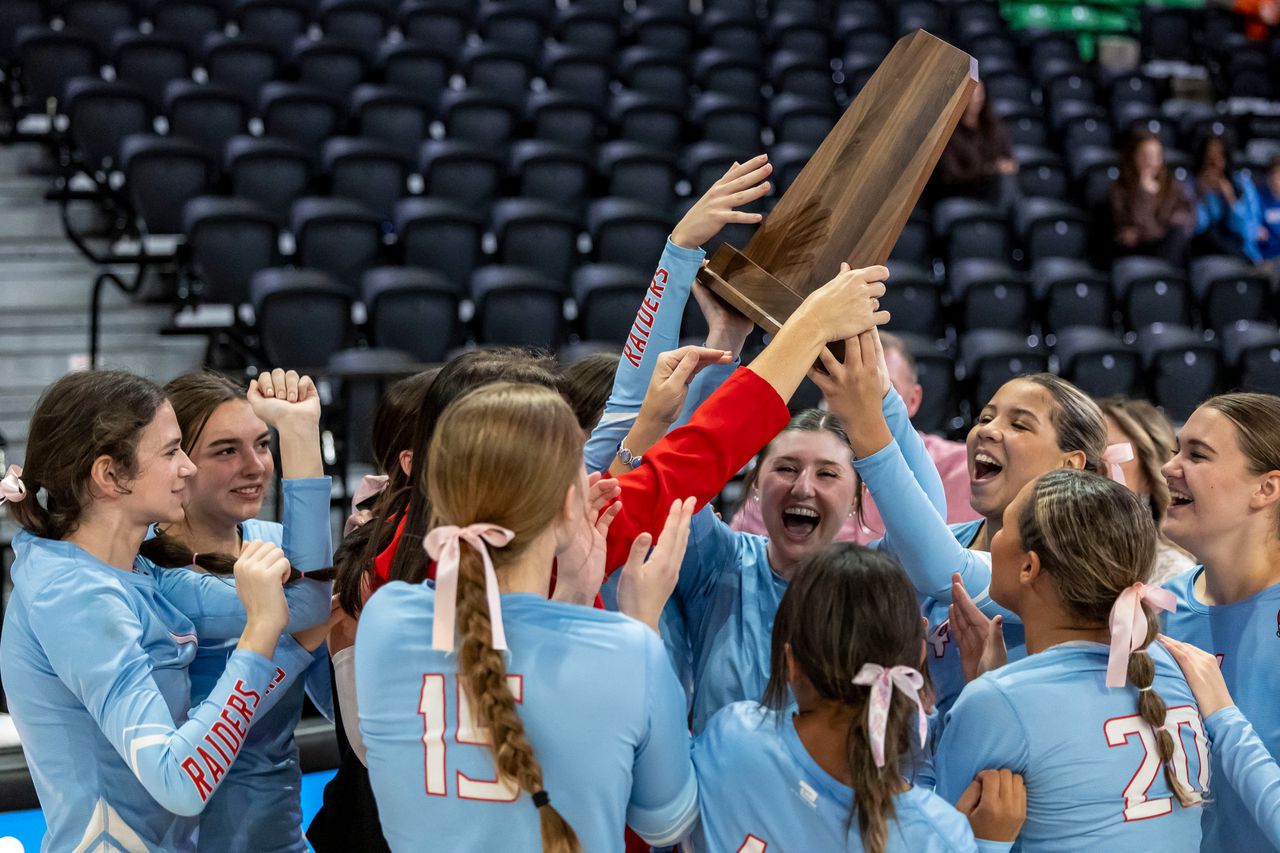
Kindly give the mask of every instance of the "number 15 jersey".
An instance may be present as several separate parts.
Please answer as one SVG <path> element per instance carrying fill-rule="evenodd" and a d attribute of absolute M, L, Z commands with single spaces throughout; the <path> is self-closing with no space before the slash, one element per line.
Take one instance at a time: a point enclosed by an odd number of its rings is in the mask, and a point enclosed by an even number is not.
<path fill-rule="evenodd" d="M 519 593 L 500 596 L 507 640 L 506 668 L 519 715 L 543 771 L 545 791 L 588 851 L 623 851 L 625 824 L 654 845 L 671 845 L 686 833 L 695 820 L 697 787 L 692 766 L 683 692 L 658 635 L 640 623 L 618 614 Z M 376 591 L 361 615 L 355 648 L 356 695 L 369 772 L 385 836 L 393 850 L 540 851 L 539 815 L 528 794 L 497 780 L 488 732 L 477 723 L 457 674 L 457 655 L 431 649 L 434 588 L 393 582 Z"/>
<path fill-rule="evenodd" d="M 1104 686 L 1109 647 L 1094 642 L 1067 642 L 1010 663 L 967 684 L 950 712 L 936 754 L 937 794 L 954 804 L 981 769 L 1009 769 L 1024 776 L 1027 793 L 1027 816 L 1015 850 L 1042 853 L 1076 853 L 1087 850 L 1159 850 L 1163 853 L 1200 850 L 1201 807 L 1182 808 L 1166 781 L 1152 728 L 1137 714 L 1137 687 L 1111 688 Z M 1149 648 L 1156 670 L 1153 686 L 1169 707 L 1165 725 L 1176 734 L 1173 769 L 1185 788 L 1200 794 L 1209 788 L 1209 745 L 1194 698 L 1178 667 L 1157 642 Z"/>

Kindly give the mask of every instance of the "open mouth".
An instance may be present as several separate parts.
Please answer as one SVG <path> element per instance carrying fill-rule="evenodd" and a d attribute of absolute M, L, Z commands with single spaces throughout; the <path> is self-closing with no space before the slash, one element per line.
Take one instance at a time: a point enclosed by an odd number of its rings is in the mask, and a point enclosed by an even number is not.
<path fill-rule="evenodd" d="M 1194 499 L 1189 495 L 1178 490 L 1170 489 L 1170 498 L 1169 507 L 1180 507 L 1189 505 L 1194 503 Z"/>
<path fill-rule="evenodd" d="M 993 478 L 1002 472 L 1003 466 L 996 461 L 993 457 L 983 452 L 977 452 L 974 458 L 974 473 L 973 478 L 975 482 L 981 482 Z"/>
<path fill-rule="evenodd" d="M 810 507 L 798 506 L 792 506 L 784 509 L 782 513 L 783 528 L 790 534 L 797 537 L 805 537 L 812 533 L 821 521 L 821 514 L 816 510 Z"/>
<path fill-rule="evenodd" d="M 244 500 L 255 500 L 261 498 L 263 493 L 263 486 L 261 484 L 257 485 L 233 489 L 232 494 Z"/>

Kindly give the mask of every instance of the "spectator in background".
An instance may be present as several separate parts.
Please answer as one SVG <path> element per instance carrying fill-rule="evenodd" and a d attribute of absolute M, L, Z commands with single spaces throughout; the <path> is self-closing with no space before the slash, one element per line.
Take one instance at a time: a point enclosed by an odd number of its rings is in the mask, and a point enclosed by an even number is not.
<path fill-rule="evenodd" d="M 1148 131 L 1139 131 L 1130 137 L 1122 158 L 1119 177 L 1110 189 L 1110 201 L 1117 255 L 1146 255 L 1164 258 L 1176 264 L 1184 264 L 1187 245 L 1195 219 L 1190 198 L 1165 166 L 1163 146 L 1158 137 Z"/>
<path fill-rule="evenodd" d="M 930 191 L 935 198 L 965 196 L 997 203 L 1009 202 L 1016 185 L 1017 164 L 1013 157 L 1009 133 L 994 113 L 986 98 L 984 85 L 979 82 L 963 115 L 935 168 Z"/>
<path fill-rule="evenodd" d="M 1198 142 L 1195 159 L 1196 225 L 1191 247 L 1193 255 L 1228 255 L 1246 258 L 1256 263 L 1262 259 L 1258 246 L 1262 229 L 1262 212 L 1257 189 L 1249 176 L 1233 170 L 1228 146 L 1224 137 L 1218 134 L 1208 134 Z"/>
<path fill-rule="evenodd" d="M 1158 532 L 1161 528 L 1170 500 L 1169 488 L 1160 468 L 1174 455 L 1176 444 L 1175 430 L 1169 420 L 1150 402 L 1116 396 L 1097 401 L 1106 419 L 1108 447 L 1128 443 L 1132 449 L 1132 457 L 1129 461 L 1111 464 L 1118 466 L 1128 488 L 1148 505 Z M 1195 561 L 1189 554 L 1160 534 L 1157 545 L 1155 566 L 1149 584 L 1160 584 L 1194 567 Z"/>
<path fill-rule="evenodd" d="M 947 503 L 947 523 L 951 524 L 974 520 L 980 517 L 970 506 L 969 477 L 966 448 L 964 442 L 954 442 L 935 435 L 921 433 L 922 440 L 942 479 Z M 919 384 L 916 362 L 901 339 L 890 333 L 881 331 L 880 336 L 892 385 L 902 398 L 911 418 L 919 411 L 923 397 L 923 387 Z M 871 497 L 859 483 L 861 493 L 860 510 L 847 520 L 837 535 L 835 540 L 867 544 L 884 536 L 884 525 Z M 758 501 L 746 499 L 729 525 L 734 530 L 766 535 Z M 754 472 L 748 480 L 748 494 L 754 481 Z"/>
<path fill-rule="evenodd" d="M 1271 160 L 1259 190 L 1259 204 L 1262 220 L 1259 233 L 1260 238 L 1258 246 L 1261 259 L 1270 269 L 1273 279 L 1280 276 L 1280 155 L 1274 155 Z"/>

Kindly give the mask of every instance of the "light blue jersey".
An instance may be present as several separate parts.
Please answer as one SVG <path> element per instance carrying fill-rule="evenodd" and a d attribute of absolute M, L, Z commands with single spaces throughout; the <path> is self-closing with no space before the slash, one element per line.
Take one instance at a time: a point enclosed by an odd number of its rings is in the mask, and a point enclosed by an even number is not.
<path fill-rule="evenodd" d="M 256 722 L 220 789 L 213 795 L 200 818 L 199 849 L 211 853 L 235 850 L 252 850 L 256 853 L 304 853 L 307 848 L 303 832 L 300 796 L 301 774 L 294 732 L 301 717 L 305 694 L 309 694 L 320 710 L 332 719 L 332 701 L 327 648 L 322 645 L 304 676 L 290 683 L 275 706 Z M 243 541 L 261 540 L 281 546 L 293 567 L 305 572 L 331 565 L 330 479 L 326 477 L 283 480 L 284 525 L 252 518 L 241 523 Z M 211 693 L 235 649 L 237 639 L 201 639 L 189 669 L 192 704 L 199 704 Z M 191 571 L 184 568 L 157 571 Z"/>
<path fill-rule="evenodd" d="M 1003 631 L 1010 661 L 1025 657 L 1025 633 L 1018 617 L 993 602 L 989 596 L 991 561 L 989 552 L 969 549 L 983 522 L 979 520 L 947 526 L 944 502 L 942 509 L 921 484 L 929 471 L 941 486 L 936 469 L 916 431 L 899 429 L 894 432 L 896 440 L 868 457 L 856 461 L 855 467 L 870 491 L 884 523 L 885 537 L 870 545 L 897 556 L 921 599 L 921 608 L 928 621 L 928 667 L 939 711 L 945 714 L 966 683 L 958 651 L 949 634 L 952 573 L 960 572 L 966 589 L 983 612 L 991 618 L 1000 613 L 1004 618 Z"/>
<path fill-rule="evenodd" d="M 1233 699 L 1273 758 L 1280 752 L 1280 672 L 1274 664 L 1280 651 L 1280 584 L 1274 585 L 1242 601 L 1226 605 L 1208 606 L 1200 602 L 1193 593 L 1196 581 L 1204 574 L 1203 566 L 1170 580 L 1165 586 L 1176 594 L 1176 612 L 1165 614 L 1165 634 L 1216 655 Z M 1223 756 L 1214 750 L 1215 778 L 1221 781 L 1214 786 L 1213 800 L 1204 810 L 1204 850 L 1265 851 L 1270 843 L 1253 817 L 1250 804 L 1236 790 L 1220 767 Z"/>
<path fill-rule="evenodd" d="M 189 571 L 152 572 L 140 564 L 130 573 L 103 563 L 71 542 L 43 539 L 21 530 L 14 539 L 13 590 L 6 609 L 0 647 L 0 674 L 48 827 L 42 848 L 46 851 L 101 850 L 189 851 L 195 846 L 197 817 L 226 777 L 250 729 L 309 665 L 313 657 L 286 634 L 280 638 L 274 661 L 247 650 L 235 650 L 205 701 L 192 706 L 188 673 L 198 637 L 238 637 L 245 628 L 246 615 L 233 587 L 211 576 Z M 300 580 L 291 600 L 291 631 L 322 622 L 327 615 L 327 585 Z"/>
<path fill-rule="evenodd" d="M 1280 767 L 1237 706 L 1232 705 L 1221 709 L 1204 719 L 1210 740 L 1214 764 L 1214 782 L 1217 792 L 1230 785 L 1234 794 L 1250 812 L 1257 827 L 1271 849 L 1280 850 Z M 1261 850 L 1266 849 L 1261 842 L 1250 849 Z"/>
<path fill-rule="evenodd" d="M 682 693 L 657 634 L 622 615 L 519 593 L 502 595 L 508 677 L 527 736 L 542 767 L 545 791 L 589 852 L 624 850 L 624 824 L 658 847 L 678 842 L 696 819 L 696 790 Z M 476 724 L 458 679 L 456 655 L 431 649 L 435 589 L 430 586 L 392 582 L 378 590 L 362 611 L 355 647 L 357 701 L 371 784 L 378 803 L 383 832 L 394 851 L 421 851 L 429 839 L 447 840 L 446 847 L 457 850 L 508 851 L 540 849 L 539 816 L 528 795 L 497 780 L 486 731 Z"/>
<path fill-rule="evenodd" d="M 637 314 L 622 350 L 612 389 L 600 421 L 585 444 L 584 456 L 588 472 L 608 470 L 621 442 L 633 426 L 660 353 L 678 348 L 684 311 L 697 273 L 705 254 L 701 249 L 688 249 L 678 246 L 668 239 L 649 287 L 641 301 Z M 685 407 L 676 425 L 684 423 L 700 403 L 708 397 L 738 366 L 736 362 L 729 365 L 714 365 L 701 371 L 690 387 Z"/>
<path fill-rule="evenodd" d="M 1015 848 L 1032 853 L 1080 853 L 1084 851 L 1199 851 L 1201 807 L 1182 808 L 1166 782 L 1152 729 L 1137 712 L 1138 689 L 1105 687 L 1108 646 L 1079 641 L 1060 644 L 987 673 L 968 685 L 950 711 L 935 758 L 938 794 L 954 804 L 977 774 L 984 769 L 1008 769 L 1025 777 L 1028 815 Z M 1172 765 L 1186 789 L 1202 793 L 1209 787 L 1208 742 L 1193 696 L 1177 665 L 1157 643 L 1149 649 L 1157 671 L 1152 685 L 1169 706 L 1166 725 L 1177 734 Z"/>
<path fill-rule="evenodd" d="M 790 713 L 781 721 L 776 713 L 753 702 L 738 702 L 718 711 L 695 741 L 693 756 L 699 784 L 700 821 L 692 842 L 697 851 L 756 853 L 768 851 L 863 851 L 856 820 L 846 827 L 855 792 L 822 769 L 805 748 L 796 731 Z M 895 798 L 895 818 L 889 822 L 888 853 L 935 853 L 979 850 L 967 819 L 930 790 L 912 787 Z M 1009 844 L 984 842 L 983 851 L 1009 850 Z"/>
<path fill-rule="evenodd" d="M 678 620 L 682 616 L 693 668 L 692 716 L 694 733 L 699 733 L 716 711 L 736 701 L 761 699 L 769 675 L 773 621 L 788 583 L 769 566 L 767 537 L 733 530 L 706 507 L 693 518 L 689 542 L 672 602 L 664 611 L 664 629 L 671 623 L 679 632 Z M 885 417 L 894 433 L 908 433 L 920 442 L 907 416 L 905 405 L 896 391 L 890 390 L 883 403 Z M 945 493 L 935 467 L 926 453 L 920 468 L 925 485 L 916 489 L 945 514 Z M 680 649 L 673 647 L 672 656 L 678 660 Z"/>

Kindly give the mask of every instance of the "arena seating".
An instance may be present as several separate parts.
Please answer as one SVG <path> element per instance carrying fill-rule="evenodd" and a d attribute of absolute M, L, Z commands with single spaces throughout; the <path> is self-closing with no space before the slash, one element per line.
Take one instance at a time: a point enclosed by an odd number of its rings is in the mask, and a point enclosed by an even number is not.
<path fill-rule="evenodd" d="M 1240 163 L 1258 170 L 1280 144 L 1280 57 L 1275 46 L 1246 41 L 1229 11 L 1151 8 L 1118 24 L 1093 7 L 1028 4 L 926 0 L 708 0 L 697 15 L 679 0 L 204 0 L 7 0 L 0 9 L 0 58 L 15 123 L 33 125 L 59 153 L 64 183 L 87 176 L 103 208 L 128 212 L 118 236 L 177 236 L 175 311 L 206 303 L 238 306 L 236 333 L 274 361 L 320 368 L 341 348 L 363 345 L 400 349 L 423 361 L 437 361 L 465 342 L 584 349 L 620 341 L 672 224 L 730 163 L 767 150 L 774 164 L 775 192 L 757 208 L 766 213 L 899 36 L 921 26 L 977 55 L 989 97 L 1016 144 L 1021 198 L 1009 213 L 970 199 L 945 199 L 915 212 L 894 252 L 888 306 L 920 359 L 930 402 L 917 421 L 925 429 L 959 429 L 1001 377 L 1032 369 L 1055 369 L 1096 393 L 1148 393 L 1176 419 L 1213 390 L 1241 385 L 1280 391 L 1280 341 L 1272 281 L 1240 260 L 1206 256 L 1181 269 L 1147 257 L 1110 262 L 1105 203 L 1122 141 L 1135 126 L 1158 133 L 1178 176 L 1187 180 L 1192 142 L 1208 129 L 1229 135 Z M 1139 26 L 1143 66 L 1125 73 L 1107 72 L 1092 56 L 1096 35 Z M 1200 69 L 1212 98 L 1186 98 L 1175 78 L 1187 68 Z M 744 244 L 752 228 L 732 225 L 716 240 Z"/>

